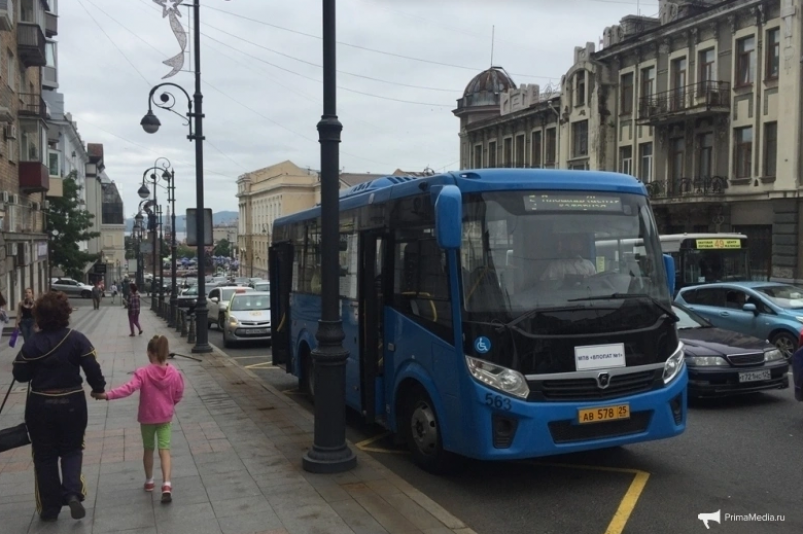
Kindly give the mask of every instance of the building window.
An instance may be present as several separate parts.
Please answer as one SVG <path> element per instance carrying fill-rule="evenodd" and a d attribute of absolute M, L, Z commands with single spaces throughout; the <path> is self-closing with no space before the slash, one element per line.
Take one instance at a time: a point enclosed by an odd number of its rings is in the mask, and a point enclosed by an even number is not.
<path fill-rule="evenodd" d="M 588 155 L 588 120 L 572 123 L 572 157 L 582 157 Z"/>
<path fill-rule="evenodd" d="M 556 128 L 550 128 L 546 130 L 546 145 L 545 162 L 548 167 L 555 167 L 557 156 L 557 132 Z"/>
<path fill-rule="evenodd" d="M 768 80 L 775 80 L 779 78 L 780 60 L 780 29 L 778 28 L 767 31 L 767 44 L 766 48 L 767 52 L 766 65 L 766 73 L 765 78 Z"/>
<path fill-rule="evenodd" d="M 713 88 L 711 82 L 716 79 L 715 68 L 715 50 L 712 48 L 700 52 L 698 64 L 699 64 L 699 90 L 702 96 L 709 90 Z"/>
<path fill-rule="evenodd" d="M 540 168 L 542 165 L 542 131 L 532 132 L 531 137 L 531 155 L 530 166 L 534 168 Z"/>
<path fill-rule="evenodd" d="M 709 178 L 712 176 L 713 164 L 713 155 L 714 133 L 706 133 L 700 135 L 698 138 L 699 149 L 698 160 L 698 177 L 703 178 Z"/>
<path fill-rule="evenodd" d="M 490 141 L 488 147 L 488 168 L 495 168 L 497 165 L 497 145 L 496 141 Z"/>
<path fill-rule="evenodd" d="M 62 177 L 60 166 L 60 152 L 51 150 L 48 154 L 48 158 L 49 174 L 51 176 L 58 177 Z"/>
<path fill-rule="evenodd" d="M 671 110 L 679 110 L 685 108 L 687 78 L 687 61 L 685 57 L 672 60 L 672 87 L 673 91 L 672 96 L 672 101 Z"/>
<path fill-rule="evenodd" d="M 619 167 L 620 172 L 624 174 L 631 175 L 633 174 L 632 161 L 632 147 L 628 146 L 629 147 L 622 147 L 620 150 Z"/>
<path fill-rule="evenodd" d="M 669 191 L 678 191 L 684 174 L 685 156 L 685 138 L 676 138 L 671 140 L 670 141 L 670 177 L 671 181 Z"/>
<path fill-rule="evenodd" d="M 524 168 L 525 164 L 525 135 L 521 134 L 516 137 L 515 150 L 515 159 L 517 168 Z"/>
<path fill-rule="evenodd" d="M 17 69 L 15 57 L 11 50 L 7 50 L 7 56 L 8 60 L 7 65 L 8 72 L 7 79 L 7 86 L 13 90 L 16 90 L 16 83 Z"/>
<path fill-rule="evenodd" d="M 752 127 L 737 128 L 734 133 L 735 141 L 735 149 L 734 174 L 736 178 L 745 178 L 751 176 L 752 156 L 752 148 L 753 136 Z"/>
<path fill-rule="evenodd" d="M 771 177 L 776 176 L 777 154 L 777 122 L 765 123 L 764 132 L 764 176 Z"/>
<path fill-rule="evenodd" d="M 755 42 L 754 36 L 750 36 L 737 41 L 737 63 L 736 70 L 737 74 L 736 87 L 748 86 L 752 84 L 754 80 L 754 64 Z"/>
<path fill-rule="evenodd" d="M 641 98 L 651 98 L 655 93 L 655 69 L 656 68 L 652 67 L 642 69 L 641 74 Z"/>
<path fill-rule="evenodd" d="M 585 105 L 586 99 L 586 71 L 580 71 L 575 76 L 575 106 L 581 106 Z"/>
<path fill-rule="evenodd" d="M 513 160 L 512 155 L 513 157 L 512 150 L 512 138 L 509 137 L 504 139 L 504 146 L 503 159 L 504 167 L 508 168 L 512 167 Z"/>
<path fill-rule="evenodd" d="M 629 73 L 621 76 L 621 100 L 620 104 L 621 114 L 631 114 L 633 109 L 634 73 Z"/>
<path fill-rule="evenodd" d="M 474 145 L 473 162 L 474 160 L 473 166 L 476 170 L 482 168 L 482 152 L 483 148 L 482 145 Z"/>
<path fill-rule="evenodd" d="M 653 156 L 652 143 L 644 143 L 639 146 L 639 179 L 644 183 L 650 183 L 652 180 L 652 168 Z"/>

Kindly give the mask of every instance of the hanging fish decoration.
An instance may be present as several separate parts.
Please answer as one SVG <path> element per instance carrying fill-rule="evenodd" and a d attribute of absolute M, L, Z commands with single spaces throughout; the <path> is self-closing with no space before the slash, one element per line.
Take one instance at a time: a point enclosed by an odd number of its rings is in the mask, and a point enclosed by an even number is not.
<path fill-rule="evenodd" d="M 182 15 L 179 10 L 180 4 L 185 0 L 152 0 L 157 4 L 161 6 L 163 10 L 163 18 L 169 17 L 171 28 L 179 44 L 181 51 L 175 56 L 162 62 L 173 69 L 166 75 L 161 79 L 165 79 L 173 76 L 182 70 L 185 58 L 185 52 L 187 45 L 187 35 L 179 20 Z"/>

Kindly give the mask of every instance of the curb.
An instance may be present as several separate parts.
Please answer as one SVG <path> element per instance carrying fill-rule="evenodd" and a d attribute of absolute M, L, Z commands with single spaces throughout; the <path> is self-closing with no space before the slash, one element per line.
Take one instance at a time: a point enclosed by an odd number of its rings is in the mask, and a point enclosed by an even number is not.
<path fill-rule="evenodd" d="M 367 453 L 359 449 L 350 441 L 346 440 L 347 444 L 357 456 L 358 462 L 372 469 L 394 485 L 404 494 L 441 522 L 446 527 L 453 530 L 455 534 L 478 534 L 464 523 L 422 492 L 387 468 Z M 264 389 L 281 399 L 301 417 L 314 424 L 314 415 L 308 412 L 283 394 L 273 386 L 264 382 L 256 373 L 235 363 L 229 355 L 214 344 L 210 343 L 213 348 L 213 354 L 220 359 L 225 359 L 227 366 L 234 367 L 254 380 Z"/>

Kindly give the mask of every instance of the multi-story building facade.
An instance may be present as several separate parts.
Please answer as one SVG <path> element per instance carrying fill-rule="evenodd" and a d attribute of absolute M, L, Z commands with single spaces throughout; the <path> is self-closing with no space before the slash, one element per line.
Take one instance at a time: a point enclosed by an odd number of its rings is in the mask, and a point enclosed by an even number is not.
<path fill-rule="evenodd" d="M 0 238 L 0 290 L 9 302 L 14 303 L 19 300 L 25 288 L 30 286 L 37 294 L 49 287 L 47 236 L 45 232 L 45 199 L 50 187 L 46 156 L 47 152 L 46 133 L 47 108 L 42 98 L 41 67 L 46 66 L 46 35 L 56 35 L 56 20 L 49 11 L 47 2 L 43 0 L 9 0 L 0 4 L 0 196 L 0 215 L 2 219 L 2 234 Z"/>
<path fill-rule="evenodd" d="M 121 279 L 122 269 L 125 263 L 125 233 L 124 204 L 115 183 L 103 173 L 101 185 L 102 192 L 101 207 L 101 262 L 106 264 L 105 285 L 110 285 L 112 281 Z"/>
<path fill-rule="evenodd" d="M 618 171 L 639 177 L 647 186 L 662 233 L 702 231 L 740 231 L 750 236 L 751 266 L 755 278 L 803 281 L 803 246 L 799 224 L 803 219 L 803 202 L 799 201 L 803 166 L 799 145 L 803 142 L 802 29 L 803 3 L 799 0 L 661 0 L 659 18 L 630 16 L 604 31 L 603 49 L 595 52 L 593 44 L 575 50 L 574 64 L 562 79 L 560 94 L 541 94 L 530 86 L 517 87 L 501 68 L 489 69 L 472 80 L 454 112 L 461 120 L 461 167 L 553 167 Z"/>
<path fill-rule="evenodd" d="M 230 243 L 232 247 L 237 246 L 238 240 L 238 228 L 239 222 L 233 223 L 220 224 L 213 227 L 213 241 L 216 243 L 224 239 Z"/>

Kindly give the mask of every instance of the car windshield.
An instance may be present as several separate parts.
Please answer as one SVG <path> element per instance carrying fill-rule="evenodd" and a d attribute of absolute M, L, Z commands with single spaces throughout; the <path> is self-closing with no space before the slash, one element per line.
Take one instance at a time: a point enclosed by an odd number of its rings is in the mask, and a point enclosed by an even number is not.
<path fill-rule="evenodd" d="M 636 302 L 656 310 L 655 302 L 670 304 L 661 248 L 654 221 L 645 197 L 630 194 L 573 192 L 512 192 L 508 191 L 466 195 L 465 200 L 461 254 L 463 304 L 470 320 L 485 321 L 511 319 L 527 312 L 576 308 L 613 310 L 633 306 Z M 655 314 L 648 314 L 644 321 L 655 322 Z"/>
<path fill-rule="evenodd" d="M 193 296 L 197 296 L 198 295 L 198 291 L 197 287 L 191 287 L 183 292 L 183 295 Z"/>
<path fill-rule="evenodd" d="M 237 295 L 232 300 L 230 308 L 231 311 L 247 311 L 270 310 L 270 298 L 266 295 Z"/>
<path fill-rule="evenodd" d="M 255 282 L 254 287 L 257 291 L 269 291 L 270 289 L 270 284 L 268 283 L 256 283 Z"/>
<path fill-rule="evenodd" d="M 706 328 L 710 326 L 703 322 L 700 318 L 685 310 L 674 305 L 672 308 L 679 320 L 676 325 L 679 330 Z"/>
<path fill-rule="evenodd" d="M 236 293 L 243 293 L 251 290 L 250 288 L 238 287 L 234 287 L 228 288 L 221 289 L 221 294 L 222 296 L 221 301 L 226 302 L 230 300 L 232 296 Z"/>
<path fill-rule="evenodd" d="M 783 284 L 774 285 L 755 287 L 756 291 L 763 294 L 773 303 L 781 308 L 790 309 L 799 309 L 803 308 L 803 289 L 795 286 Z"/>

